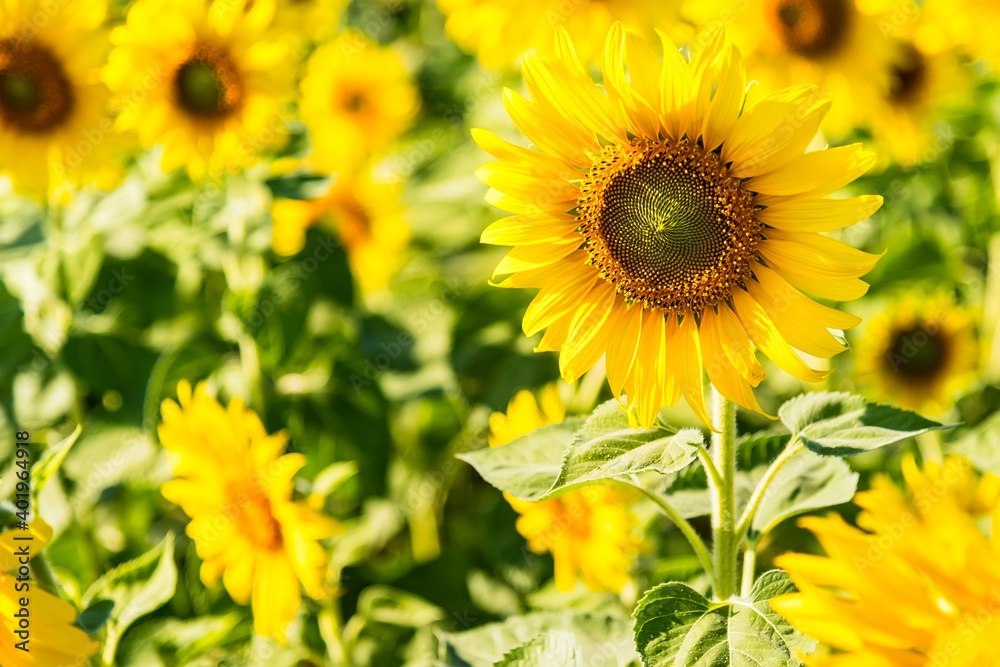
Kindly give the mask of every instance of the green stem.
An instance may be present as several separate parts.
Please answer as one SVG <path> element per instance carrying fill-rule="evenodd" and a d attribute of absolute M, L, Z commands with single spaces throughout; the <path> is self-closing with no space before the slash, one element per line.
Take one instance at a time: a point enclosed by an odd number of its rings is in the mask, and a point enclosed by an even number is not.
<path fill-rule="evenodd" d="M 646 488 L 636 481 L 622 479 L 623 482 L 639 490 L 656 503 L 664 513 L 678 528 L 690 544 L 710 579 L 714 581 L 712 556 L 705 543 L 690 523 L 664 498 L 658 494 Z"/>
<path fill-rule="evenodd" d="M 740 518 L 736 528 L 735 537 L 737 541 L 742 539 L 750 528 L 754 517 L 770 486 L 784 466 L 798 453 L 805 448 L 797 438 L 791 440 L 785 448 L 771 464 L 758 484 Z"/>
<path fill-rule="evenodd" d="M 342 620 L 340 609 L 340 600 L 336 597 L 332 597 L 324 607 L 319 616 L 320 631 L 327 648 L 327 653 L 332 663 L 338 666 L 347 664 L 347 653 L 343 637 Z"/>
<path fill-rule="evenodd" d="M 744 547 L 743 556 L 743 568 L 741 588 L 741 597 L 748 597 L 751 595 L 755 581 L 756 563 L 756 543 L 752 542 L 748 542 Z"/>
<path fill-rule="evenodd" d="M 940 431 L 930 431 L 925 433 L 919 434 L 916 438 L 917 446 L 921 457 L 922 465 L 931 462 L 939 464 L 943 462 L 944 457 Z"/>
<path fill-rule="evenodd" d="M 736 406 L 713 388 L 713 422 L 720 430 L 712 434 L 712 456 L 719 478 L 711 483 L 714 491 L 712 513 L 715 585 L 714 589 L 715 599 L 726 600 L 736 592 L 737 567 L 735 529 L 735 496 L 734 487 L 736 463 Z"/>

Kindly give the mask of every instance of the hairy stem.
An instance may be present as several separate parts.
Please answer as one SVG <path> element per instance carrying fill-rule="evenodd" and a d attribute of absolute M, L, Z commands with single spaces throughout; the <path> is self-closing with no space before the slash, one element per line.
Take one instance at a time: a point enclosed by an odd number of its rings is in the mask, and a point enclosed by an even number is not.
<path fill-rule="evenodd" d="M 711 482 L 713 494 L 712 518 L 714 561 L 714 593 L 717 600 L 726 600 L 736 592 L 737 569 L 735 499 L 734 487 L 736 464 L 736 406 L 713 388 L 713 423 L 720 430 L 712 434 L 711 455 L 719 478 Z"/>

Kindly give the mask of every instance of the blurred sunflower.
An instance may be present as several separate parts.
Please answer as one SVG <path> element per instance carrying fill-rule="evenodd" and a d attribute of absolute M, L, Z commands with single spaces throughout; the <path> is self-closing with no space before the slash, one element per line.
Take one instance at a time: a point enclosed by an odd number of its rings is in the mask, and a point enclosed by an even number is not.
<path fill-rule="evenodd" d="M 446 15 L 445 32 L 465 51 L 476 55 L 481 65 L 496 70 L 512 68 L 524 53 L 533 49 L 546 49 L 553 43 L 554 29 L 561 25 L 569 32 L 581 57 L 588 60 L 600 54 L 604 39 L 612 23 L 620 21 L 630 28 L 641 31 L 647 38 L 655 38 L 653 27 L 671 31 L 671 37 L 678 38 L 690 35 L 691 29 L 680 21 L 680 0 L 543 0 L 530 8 L 535 18 L 528 20 L 524 17 L 525 6 L 516 0 L 438 0 L 438 7 Z"/>
<path fill-rule="evenodd" d="M 572 590 L 579 578 L 588 588 L 620 593 L 629 582 L 628 572 L 632 557 L 644 547 L 632 533 L 635 521 L 628 508 L 634 497 L 630 491 L 610 485 L 590 485 L 549 500 L 534 502 L 524 501 L 504 491 L 504 497 L 520 516 L 516 523 L 517 530 L 527 541 L 529 549 L 537 553 L 549 552 L 553 555 L 556 587 L 561 590 Z M 553 383 L 542 390 L 540 405 L 529 391 L 520 391 L 510 402 L 506 413 L 493 413 L 490 418 L 489 446 L 501 446 L 546 424 L 561 422 L 565 417 L 565 410 L 556 387 Z"/>
<path fill-rule="evenodd" d="M 808 661 L 809 665 L 884 667 L 979 667 L 1000 664 L 1000 614 L 1000 544 L 997 521 L 1000 516 L 1000 479 L 991 475 L 978 476 L 959 458 L 950 458 L 942 464 L 927 463 L 921 471 L 910 456 L 902 463 L 906 489 L 899 489 L 887 476 L 876 476 L 871 490 L 857 494 L 855 501 L 862 511 L 854 528 L 837 515 L 805 518 L 799 523 L 813 532 L 828 555 L 786 554 L 776 559 L 776 564 L 787 570 L 800 592 L 774 598 L 771 606 L 799 630 L 833 650 Z"/>
<path fill-rule="evenodd" d="M 865 119 L 870 105 L 883 97 L 890 84 L 889 76 L 893 53 L 892 43 L 885 38 L 880 23 L 881 15 L 872 13 L 870 8 L 878 4 L 878 0 L 688 0 L 684 6 L 684 14 L 699 26 L 720 22 L 726 26 L 730 38 L 746 57 L 748 69 L 753 78 L 761 82 L 760 93 L 795 84 L 810 83 L 820 86 L 824 95 L 838 101 L 824 123 L 835 132 L 843 135 L 855 123 Z M 751 89 L 750 96 L 758 93 Z"/>
<path fill-rule="evenodd" d="M 912 293 L 898 301 L 896 305 L 871 320 L 858 346 L 855 373 L 858 382 L 868 387 L 873 397 L 912 410 L 929 414 L 939 414 L 954 403 L 955 394 L 971 384 L 978 368 L 979 348 L 975 330 L 976 318 L 970 310 L 956 305 L 946 296 L 938 295 L 928 298 L 921 294 Z"/>
<path fill-rule="evenodd" d="M 375 44 L 358 31 L 346 30 L 333 41 L 319 48 L 309 59 L 301 86 L 300 113 L 308 129 L 313 149 L 312 162 L 319 171 L 336 172 L 356 168 L 367 156 L 391 143 L 408 127 L 419 107 L 419 97 L 401 60 L 393 49 Z"/>
<path fill-rule="evenodd" d="M 251 166 L 259 153 L 281 139 L 286 134 L 282 103 L 292 92 L 290 68 L 285 61 L 288 48 L 265 29 L 270 20 L 270 12 L 243 12 L 244 0 L 137 0 L 129 10 L 126 24 L 113 29 L 110 37 L 115 46 L 101 75 L 114 92 L 133 101 L 119 112 L 116 126 L 121 130 L 136 130 L 144 147 L 163 145 L 162 168 L 167 172 L 184 166 L 195 179 Z"/>
<path fill-rule="evenodd" d="M 878 195 L 831 200 L 831 194 L 866 171 L 875 159 L 855 145 L 803 154 L 830 105 L 813 87 L 802 86 L 769 95 L 750 109 L 744 107 L 745 74 L 739 51 L 725 48 L 718 32 L 688 62 L 665 35 L 663 64 L 645 42 L 616 23 L 609 35 L 603 64 L 604 88 L 595 85 L 576 57 L 566 32 L 559 32 L 558 58 L 525 58 L 524 78 L 533 101 L 506 89 L 503 99 L 516 125 L 540 151 L 517 147 L 486 131 L 473 131 L 478 144 L 500 160 L 480 168 L 479 175 L 491 187 L 486 201 L 517 215 L 494 222 L 481 236 L 484 243 L 515 246 L 495 269 L 494 276 L 508 275 L 498 286 L 541 288 L 523 317 L 527 336 L 548 329 L 535 350 L 560 350 L 560 370 L 567 380 L 578 378 L 606 354 L 607 375 L 614 395 L 627 394 L 630 411 L 642 425 L 652 425 L 662 404 L 673 405 L 682 397 L 706 424 L 702 370 L 723 395 L 747 408 L 763 412 L 751 390 L 765 377 L 751 343 L 791 374 L 805 381 L 818 382 L 825 374 L 807 366 L 792 347 L 819 357 L 830 357 L 846 348 L 828 329 L 851 328 L 859 318 L 816 303 L 802 293 L 835 300 L 855 300 L 868 290 L 860 279 L 879 258 L 820 234 L 862 221 L 882 205 Z"/>
<path fill-rule="evenodd" d="M 45 591 L 32 581 L 29 591 L 24 591 L 13 572 L 20 566 L 16 554 L 19 547 L 27 546 L 31 554 L 37 554 L 51 540 L 52 530 L 43 520 L 37 519 L 30 526 L 30 533 L 20 529 L 4 531 L 0 536 L 0 628 L 0 663 L 5 667 L 71 667 L 84 664 L 98 649 L 98 643 L 76 626 L 77 612 L 71 604 Z M 29 651 L 17 649 L 16 645 L 24 641 L 24 637 L 14 634 L 20 630 L 15 614 L 21 609 L 20 599 L 29 598 L 30 628 Z"/>
<path fill-rule="evenodd" d="M 163 497 L 180 506 L 191 519 L 186 532 L 194 540 L 198 555 L 202 558 L 201 579 L 208 585 L 214 585 L 221 577 L 227 591 L 240 604 L 252 603 L 256 633 L 283 642 L 285 629 L 297 614 L 301 604 L 300 582 L 310 597 L 320 598 L 328 594 L 324 587 L 325 550 L 317 541 L 331 536 L 337 528 L 336 522 L 317 513 L 304 502 L 291 501 L 294 474 L 305 464 L 305 456 L 295 453 L 281 455 L 287 441 L 286 433 L 267 434 L 258 416 L 234 398 L 226 410 L 208 393 L 203 383 L 193 391 L 187 380 L 177 385 L 179 404 L 167 398 L 161 406 L 163 420 L 158 430 L 161 441 L 173 460 L 175 479 L 162 484 Z"/>
<path fill-rule="evenodd" d="M 891 156 L 905 166 L 936 159 L 944 147 L 942 138 L 935 134 L 935 125 L 941 119 L 943 110 L 955 104 L 969 92 L 970 83 L 956 52 L 950 49 L 936 53 L 923 50 L 916 42 L 904 41 L 899 43 L 890 66 L 889 86 L 883 98 L 869 107 L 869 120 L 875 139 L 886 147 L 886 157 Z"/>
<path fill-rule="evenodd" d="M 961 50 L 974 61 L 986 60 L 996 71 L 1000 64 L 1000 42 L 996 39 L 1000 28 L 1000 5 L 994 0 L 924 0 L 921 4 L 921 11 L 924 17 L 915 37 L 926 50 L 939 51 L 943 41 Z"/>
<path fill-rule="evenodd" d="M 44 197 L 65 180 L 75 183 L 94 182 L 103 187 L 111 187 L 121 174 L 114 150 L 118 145 L 107 110 L 110 94 L 96 75 L 105 62 L 107 43 L 101 27 L 108 6 L 103 0 L 85 0 L 57 5 L 39 0 L 1 0 L 0 5 L 0 152 L 4 157 L 0 172 L 9 175 L 16 186 L 35 196 Z"/>
<path fill-rule="evenodd" d="M 370 293 L 385 287 L 399 265 L 403 252 L 409 244 L 410 235 L 400 202 L 400 185 L 374 180 L 368 170 L 352 175 L 346 173 L 337 176 L 327 192 L 317 199 L 306 200 L 278 199 L 272 204 L 272 246 L 276 253 L 286 256 L 297 254 L 304 246 L 306 229 L 317 224 L 323 224 L 336 231 L 347 253 L 354 277 L 363 292 Z"/>

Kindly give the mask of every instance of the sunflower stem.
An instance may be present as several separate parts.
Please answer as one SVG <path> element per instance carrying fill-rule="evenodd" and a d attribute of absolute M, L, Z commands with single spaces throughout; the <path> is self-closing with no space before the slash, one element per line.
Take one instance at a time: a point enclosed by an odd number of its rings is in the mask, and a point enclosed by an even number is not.
<path fill-rule="evenodd" d="M 778 474 L 791 459 L 801 451 L 805 449 L 803 444 L 796 438 L 791 440 L 769 466 L 760 482 L 758 483 L 737 524 L 735 535 L 737 542 L 743 538 L 749 530 L 755 515 L 769 488 L 776 478 Z"/>
<path fill-rule="evenodd" d="M 712 482 L 714 492 L 712 514 L 715 596 L 717 600 L 726 600 L 736 593 L 737 569 L 737 546 L 735 536 L 736 523 L 734 486 L 736 463 L 736 406 L 724 397 L 713 387 L 713 422 L 720 430 L 712 434 L 712 447 L 711 452 L 718 478 Z"/>
<path fill-rule="evenodd" d="M 741 586 L 741 597 L 749 597 L 752 592 L 755 581 L 756 563 L 756 550 L 757 546 L 755 542 L 748 541 L 743 550 L 743 568 Z"/>
<path fill-rule="evenodd" d="M 693 527 L 668 501 L 659 494 L 645 487 L 635 479 L 623 479 L 621 481 L 639 490 L 655 502 L 664 513 L 677 527 L 689 542 L 710 580 L 714 581 L 714 567 L 711 554 L 704 541 Z"/>

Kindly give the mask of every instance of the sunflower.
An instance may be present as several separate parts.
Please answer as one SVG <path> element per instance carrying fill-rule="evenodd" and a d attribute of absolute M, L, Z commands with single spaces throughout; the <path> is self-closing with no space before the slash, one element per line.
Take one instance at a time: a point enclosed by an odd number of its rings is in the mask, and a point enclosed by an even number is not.
<path fill-rule="evenodd" d="M 0 535 L 0 628 L 0 663 L 6 667 L 75 667 L 83 664 L 98 650 L 98 644 L 76 626 L 77 612 L 71 604 L 43 590 L 33 581 L 27 583 L 31 587 L 25 591 L 23 579 L 19 583 L 17 569 L 22 566 L 15 554 L 23 547 L 27 547 L 31 554 L 36 554 L 51 540 L 52 530 L 43 520 L 36 519 L 26 531 L 18 529 L 6 531 Z M 30 622 L 27 651 L 16 648 L 27 638 L 16 633 L 20 631 L 18 614 L 23 606 L 20 601 L 26 598 L 30 602 L 27 606 Z"/>
<path fill-rule="evenodd" d="M 10 176 L 16 187 L 36 196 L 44 197 L 65 181 L 76 183 L 94 182 L 103 187 L 111 187 L 120 173 L 115 154 L 120 145 L 107 112 L 110 93 L 96 77 L 106 58 L 106 39 L 101 29 L 108 7 L 103 0 L 85 0 L 57 5 L 39 0 L 0 0 L 0 153 L 5 157 L 0 172 Z"/>
<path fill-rule="evenodd" d="M 949 458 L 942 464 L 928 463 L 920 470 L 911 457 L 903 460 L 904 490 L 882 475 L 874 478 L 872 490 L 857 494 L 855 502 L 862 509 L 855 528 L 838 516 L 805 518 L 800 523 L 815 534 L 827 555 L 787 554 L 775 560 L 779 566 L 786 569 L 800 592 L 775 598 L 770 604 L 796 628 L 825 645 L 829 654 L 809 661 L 810 665 L 884 667 L 977 667 L 1000 664 L 1000 614 L 1000 540 L 996 540 L 1000 515 L 1000 479 L 991 475 L 978 476 L 959 458 Z"/>
<path fill-rule="evenodd" d="M 419 106 L 419 97 L 398 54 L 390 48 L 376 45 L 358 31 L 348 30 L 343 32 L 332 42 L 318 49 L 307 62 L 305 75 L 301 83 L 300 113 L 309 131 L 313 149 L 312 162 L 320 171 L 335 172 L 356 168 L 367 156 L 391 143 L 409 126 Z"/>
<path fill-rule="evenodd" d="M 943 41 L 958 48 L 975 61 L 986 60 L 996 71 L 1000 64 L 1000 42 L 996 38 L 1000 23 L 1000 6 L 993 0 L 925 0 L 921 5 L 921 11 L 925 18 L 921 22 L 923 27 L 915 36 L 927 48 L 937 52 L 937 46 Z"/>
<path fill-rule="evenodd" d="M 494 222 L 481 236 L 484 243 L 514 246 L 494 270 L 499 286 L 541 288 L 524 315 L 523 328 L 528 336 L 547 328 L 536 351 L 560 351 L 560 369 L 567 381 L 578 378 L 605 354 L 609 385 L 616 396 L 627 394 L 630 411 L 642 425 L 652 425 L 662 404 L 673 405 L 682 397 L 706 424 L 702 371 L 725 397 L 762 413 L 752 391 L 765 375 L 752 346 L 760 349 L 779 366 L 804 381 L 819 382 L 825 374 L 806 365 L 793 348 L 828 358 L 846 347 L 830 330 L 854 326 L 860 319 L 815 302 L 802 293 L 833 300 L 855 300 L 868 289 L 860 279 L 879 258 L 820 234 L 862 221 L 882 204 L 878 195 L 831 200 L 826 196 L 863 174 L 875 158 L 855 145 L 803 154 L 830 104 L 804 85 L 764 97 L 751 109 L 744 108 L 745 74 L 738 50 L 725 48 L 719 32 L 688 63 L 665 35 L 662 65 L 646 42 L 616 24 L 608 36 L 603 69 L 605 87 L 594 85 L 577 59 L 565 31 L 559 34 L 558 58 L 526 57 L 523 74 L 533 101 L 505 90 L 505 104 L 515 123 L 540 150 L 517 147 L 485 131 L 473 131 L 478 144 L 500 160 L 480 168 L 480 176 L 491 188 L 486 200 L 517 215 Z"/>
<path fill-rule="evenodd" d="M 628 571 L 632 557 L 642 549 L 642 543 L 631 534 L 635 521 L 628 508 L 634 497 L 626 490 L 608 485 L 593 485 L 581 488 L 552 499 L 536 502 L 523 501 L 504 491 L 504 497 L 519 515 L 516 525 L 518 532 L 526 538 L 529 549 L 537 553 L 551 553 L 553 557 L 556 587 L 561 590 L 572 590 L 579 578 L 588 588 L 620 593 L 629 581 Z M 501 446 L 546 424 L 561 422 L 566 416 L 556 385 L 550 385 L 542 390 L 540 405 L 530 391 L 521 391 L 510 401 L 506 414 L 498 412 L 491 414 L 489 440 L 490 447 Z"/>
<path fill-rule="evenodd" d="M 113 29 L 110 37 L 115 46 L 101 75 L 113 91 L 131 102 L 120 110 L 116 124 L 120 130 L 136 130 L 144 147 L 163 145 L 162 168 L 167 172 L 184 166 L 193 178 L 236 171 L 252 164 L 260 152 L 278 142 L 285 134 L 285 114 L 281 105 L 292 89 L 286 56 L 287 47 L 264 30 L 269 22 L 269 12 L 242 12 L 242 0 L 137 0 L 129 11 L 126 24 Z"/>
<path fill-rule="evenodd" d="M 873 318 L 866 326 L 865 334 L 857 346 L 856 378 L 877 399 L 890 401 L 907 409 L 938 415 L 952 405 L 956 393 L 968 387 L 974 380 L 979 360 L 979 348 L 975 331 L 976 318 L 971 310 L 956 305 L 946 296 L 938 294 L 928 298 L 922 294 L 912 293 L 904 296 L 890 309 Z"/>
<path fill-rule="evenodd" d="M 646 37 L 655 37 L 652 27 L 669 28 L 673 38 L 689 35 L 692 29 L 680 21 L 680 0 L 544 0 L 532 6 L 531 11 L 538 19 L 525 20 L 525 6 L 516 0 L 438 0 L 438 7 L 446 15 L 445 32 L 465 51 L 476 55 L 482 65 L 495 71 L 514 67 L 518 58 L 531 49 L 545 48 L 552 43 L 556 26 L 563 26 L 570 34 L 581 57 L 587 59 L 599 54 L 605 37 L 613 22 L 620 21 L 630 28 L 644 31 Z"/>
<path fill-rule="evenodd" d="M 177 385 L 179 404 L 167 398 L 161 406 L 163 420 L 158 430 L 160 439 L 172 458 L 176 478 L 162 485 L 163 497 L 180 506 L 191 519 L 186 531 L 193 540 L 202 560 L 201 577 L 206 585 L 214 585 L 221 578 L 228 593 L 240 604 L 252 603 L 256 633 L 282 641 L 286 627 L 295 617 L 301 605 L 300 581 L 310 598 L 323 598 L 326 552 L 317 541 L 332 535 L 337 526 L 333 521 L 317 513 L 305 503 L 290 500 L 295 473 L 305 464 L 305 456 L 295 453 L 281 455 L 288 437 L 282 432 L 268 435 L 257 415 L 234 398 L 226 409 L 210 396 L 202 383 L 193 390 L 186 380 Z"/>
<path fill-rule="evenodd" d="M 890 76 L 894 53 L 892 42 L 885 37 L 884 26 L 889 20 L 884 12 L 873 13 L 870 8 L 880 5 L 878 0 L 689 0 L 684 5 L 684 14 L 698 26 L 724 23 L 734 43 L 746 57 L 748 70 L 753 78 L 761 82 L 761 93 L 793 84 L 810 83 L 820 86 L 824 94 L 838 101 L 824 124 L 838 134 L 845 134 L 855 123 L 867 120 L 867 106 L 883 98 L 891 83 Z"/>
<path fill-rule="evenodd" d="M 272 248 L 280 255 L 289 256 L 300 252 L 304 245 L 306 228 L 318 224 L 323 224 L 336 231 L 347 253 L 354 277 L 363 292 L 370 293 L 385 287 L 399 265 L 403 251 L 408 247 L 410 235 L 400 202 L 400 189 L 399 184 L 374 180 L 370 171 L 366 170 L 354 175 L 343 174 L 335 178 L 327 192 L 318 198 L 309 200 L 277 199 L 272 206 Z"/>

